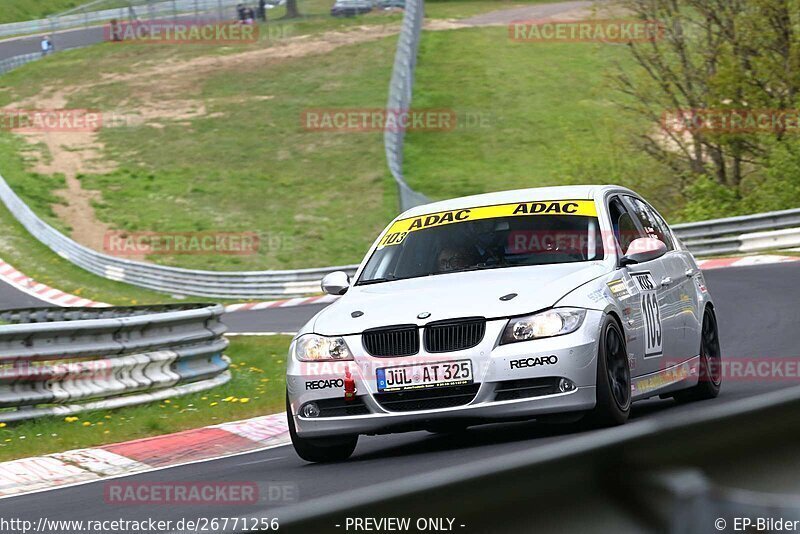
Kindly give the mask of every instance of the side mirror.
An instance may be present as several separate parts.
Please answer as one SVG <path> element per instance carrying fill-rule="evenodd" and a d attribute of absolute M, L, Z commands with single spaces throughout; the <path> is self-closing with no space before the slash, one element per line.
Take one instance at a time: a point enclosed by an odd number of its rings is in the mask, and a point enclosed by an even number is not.
<path fill-rule="evenodd" d="M 342 271 L 336 271 L 326 275 L 321 282 L 322 291 L 331 295 L 342 295 L 346 293 L 350 285 L 350 278 L 348 274 Z"/>
<path fill-rule="evenodd" d="M 666 245 L 661 240 L 654 238 L 637 238 L 631 242 L 625 254 L 620 260 L 620 266 L 624 266 L 652 261 L 663 256 L 667 251 Z"/>

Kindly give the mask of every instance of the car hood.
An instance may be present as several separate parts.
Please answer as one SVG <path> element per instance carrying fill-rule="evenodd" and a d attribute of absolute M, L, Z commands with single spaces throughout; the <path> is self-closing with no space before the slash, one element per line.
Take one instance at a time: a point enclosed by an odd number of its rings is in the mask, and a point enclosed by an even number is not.
<path fill-rule="evenodd" d="M 422 325 L 439 320 L 477 316 L 493 318 L 521 315 L 551 307 L 572 290 L 608 272 L 608 267 L 601 262 L 577 263 L 507 268 L 446 274 L 351 287 L 346 295 L 317 315 L 312 330 L 320 335 L 342 335 L 358 333 L 366 329 L 399 324 L 411 324 Z M 499 298 L 513 293 L 518 295 L 508 301 Z M 421 314 L 431 314 L 423 319 L 417 318 Z M 362 312 L 361 316 L 353 317 L 354 312 Z"/>

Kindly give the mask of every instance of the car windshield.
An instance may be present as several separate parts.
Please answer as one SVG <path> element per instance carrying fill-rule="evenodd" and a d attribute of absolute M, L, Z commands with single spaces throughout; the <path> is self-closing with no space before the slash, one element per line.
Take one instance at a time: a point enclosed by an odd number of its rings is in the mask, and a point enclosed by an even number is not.
<path fill-rule="evenodd" d="M 476 210 L 463 210 L 429 215 L 397 222 L 382 236 L 379 246 L 369 259 L 356 285 L 360 285 L 464 271 L 560 263 L 570 263 L 596 260 L 604 257 L 603 244 L 593 203 L 585 201 L 590 208 L 581 208 L 582 214 L 564 214 L 520 213 L 504 216 L 475 217 Z M 504 212 L 492 206 L 494 212 Z"/>

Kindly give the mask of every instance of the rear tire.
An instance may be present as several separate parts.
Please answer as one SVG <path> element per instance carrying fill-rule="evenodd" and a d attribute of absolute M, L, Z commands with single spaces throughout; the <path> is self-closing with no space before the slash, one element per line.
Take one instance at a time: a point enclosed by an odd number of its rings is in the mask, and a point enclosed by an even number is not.
<path fill-rule="evenodd" d="M 358 440 L 358 435 L 326 438 L 306 438 L 300 437 L 297 433 L 287 394 L 287 399 L 286 403 L 288 424 L 291 441 L 296 452 L 302 459 L 309 462 L 318 463 L 335 462 L 347 460 L 355 450 Z"/>
<path fill-rule="evenodd" d="M 699 378 L 698 384 L 688 389 L 676 392 L 673 396 L 677 402 L 683 403 L 716 398 L 721 388 L 722 374 L 721 354 L 716 317 L 712 308 L 707 307 L 704 314 L 701 335 Z"/>
<path fill-rule="evenodd" d="M 624 335 L 621 328 L 612 316 L 606 315 L 602 326 L 598 353 L 596 387 L 596 406 L 587 416 L 586 420 L 592 427 L 603 427 L 620 425 L 625 423 L 629 417 L 631 405 L 631 377 Z"/>

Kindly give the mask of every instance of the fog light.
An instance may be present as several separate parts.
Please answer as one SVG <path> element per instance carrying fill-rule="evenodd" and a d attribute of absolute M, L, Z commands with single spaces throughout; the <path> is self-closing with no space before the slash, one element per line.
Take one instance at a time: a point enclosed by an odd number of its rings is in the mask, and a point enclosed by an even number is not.
<path fill-rule="evenodd" d="M 320 411 L 316 403 L 312 402 L 304 405 L 301 410 L 302 416 L 308 418 L 314 418 L 320 416 Z"/>
<path fill-rule="evenodd" d="M 570 380 L 565 378 L 561 378 L 558 384 L 558 388 L 561 393 L 572 391 L 576 389 L 575 383 Z"/>

